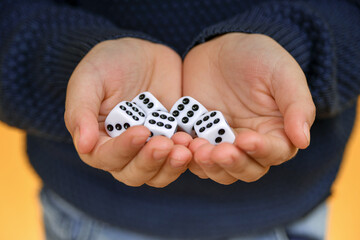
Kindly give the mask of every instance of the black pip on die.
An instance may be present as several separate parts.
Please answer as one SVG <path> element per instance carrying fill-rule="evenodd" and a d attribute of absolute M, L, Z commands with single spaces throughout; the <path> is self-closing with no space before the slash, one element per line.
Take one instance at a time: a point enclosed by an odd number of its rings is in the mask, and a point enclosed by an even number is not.
<path fill-rule="evenodd" d="M 145 112 L 134 104 L 130 102 L 126 101 L 122 101 L 114 107 L 108 115 L 105 121 L 105 127 L 106 131 L 110 137 L 116 137 L 125 131 L 128 127 L 139 125 L 143 125 L 145 120 L 146 116 Z"/>
<path fill-rule="evenodd" d="M 144 126 L 148 128 L 150 130 L 151 134 L 150 133 L 150 138 L 154 136 L 161 135 L 171 138 L 175 133 L 177 128 L 177 120 L 170 114 L 166 112 L 159 111 L 155 111 L 150 113 L 149 114 L 145 120 Z"/>
<path fill-rule="evenodd" d="M 194 137 L 195 133 L 193 128 L 196 121 L 201 115 L 207 112 L 207 109 L 196 100 L 194 98 L 187 96 L 181 98 L 175 103 L 170 111 L 171 114 L 177 119 L 178 123 L 178 124 L 181 128 L 183 130 Z"/>
<path fill-rule="evenodd" d="M 135 103 L 137 105 L 147 114 L 148 114 L 153 111 L 161 111 L 168 112 L 166 108 L 149 92 L 143 92 L 136 96 L 131 102 Z"/>
<path fill-rule="evenodd" d="M 212 111 L 205 114 L 199 118 L 195 124 L 194 128 L 198 136 L 199 137 L 207 139 L 210 143 L 216 145 L 225 142 L 233 143 L 235 139 L 235 135 L 225 119 L 222 113 L 218 111 Z"/>

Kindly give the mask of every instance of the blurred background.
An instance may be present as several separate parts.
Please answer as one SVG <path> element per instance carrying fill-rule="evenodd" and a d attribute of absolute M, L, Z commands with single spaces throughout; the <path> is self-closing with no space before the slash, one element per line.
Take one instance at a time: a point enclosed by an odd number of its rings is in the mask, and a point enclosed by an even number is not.
<path fill-rule="evenodd" d="M 24 140 L 25 134 L 21 131 L 7 126 L 0 122 L 0 159 L 1 163 L 0 172 L 0 240 L 43 240 L 44 238 L 41 216 L 41 208 L 39 204 L 37 195 L 41 187 L 41 182 L 31 167 L 27 160 L 25 152 Z M 360 239 L 360 130 L 360 98 L 359 100 L 358 115 L 355 128 L 347 148 L 344 161 L 338 178 L 333 188 L 333 193 L 329 200 L 330 211 L 328 225 L 328 231 L 326 240 L 353 240 Z"/>

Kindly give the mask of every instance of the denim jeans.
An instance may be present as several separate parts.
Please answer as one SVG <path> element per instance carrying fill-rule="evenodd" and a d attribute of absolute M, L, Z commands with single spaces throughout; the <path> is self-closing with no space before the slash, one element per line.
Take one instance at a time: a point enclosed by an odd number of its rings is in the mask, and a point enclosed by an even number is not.
<path fill-rule="evenodd" d="M 154 236 L 144 235 L 140 233 L 133 232 L 112 226 L 88 216 L 84 213 L 74 207 L 49 189 L 44 188 L 41 192 L 40 197 L 43 209 L 46 235 L 46 239 L 51 240 L 140 240 L 164 240 L 164 238 Z M 277 228 L 265 233 L 248 236 L 221 238 L 221 240 L 323 240 L 325 237 L 327 210 L 326 203 L 323 203 L 315 209 L 309 214 L 290 225 Z"/>

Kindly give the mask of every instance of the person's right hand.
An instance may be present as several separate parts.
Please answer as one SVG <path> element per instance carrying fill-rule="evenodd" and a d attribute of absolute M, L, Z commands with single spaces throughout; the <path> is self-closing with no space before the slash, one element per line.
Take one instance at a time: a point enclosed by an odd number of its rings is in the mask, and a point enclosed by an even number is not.
<path fill-rule="evenodd" d="M 176 135 L 176 142 L 182 144 L 175 144 L 172 140 L 162 136 L 153 137 L 147 144 L 146 141 L 150 133 L 146 127 L 142 126 L 131 127 L 126 132 L 115 138 L 110 138 L 105 131 L 104 122 L 107 115 L 118 102 L 133 99 L 139 92 L 150 91 L 168 110 L 181 96 L 181 73 L 182 65 L 181 58 L 171 49 L 163 45 L 152 43 L 148 41 L 132 38 L 123 38 L 116 40 L 110 40 L 99 43 L 83 58 L 74 71 L 68 83 L 65 112 L 65 121 L 67 128 L 72 135 L 74 144 L 81 159 L 90 166 L 110 172 L 116 179 L 130 186 L 139 186 L 145 184 L 156 187 L 163 187 L 174 181 L 187 169 L 187 165 L 192 157 L 190 150 L 186 147 L 192 139 L 189 135 L 182 133 Z"/>

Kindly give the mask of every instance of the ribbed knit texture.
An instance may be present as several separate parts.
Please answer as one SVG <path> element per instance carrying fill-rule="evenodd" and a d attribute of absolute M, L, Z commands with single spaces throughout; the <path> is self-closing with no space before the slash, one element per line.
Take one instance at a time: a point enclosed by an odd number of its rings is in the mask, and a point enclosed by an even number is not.
<path fill-rule="evenodd" d="M 0 19 L 1 32 L 0 37 L 0 107 L 0 119 L 11 125 L 24 129 L 29 133 L 35 134 L 55 140 L 70 141 L 70 136 L 65 127 L 63 119 L 64 114 L 66 87 L 71 74 L 79 62 L 92 47 L 101 41 L 126 37 L 135 37 L 157 42 L 155 39 L 143 33 L 127 30 L 121 30 L 108 20 L 99 16 L 94 16 L 83 11 L 79 11 L 67 6 L 56 6 L 45 1 L 36 4 L 25 1 L 6 1 L 0 5 L 1 12 Z"/>
<path fill-rule="evenodd" d="M 216 36 L 231 32 L 261 33 L 270 36 L 280 43 L 299 63 L 309 80 L 309 86 L 317 108 L 317 118 L 332 117 L 353 103 L 360 91 L 360 84 L 356 76 L 360 73 L 360 69 L 354 59 L 360 60 L 360 44 L 350 39 L 360 39 L 360 29 L 353 26 L 360 24 L 359 9 L 343 1 L 314 1 L 307 3 L 296 1 L 274 4 L 263 4 L 231 19 L 205 29 L 194 41 L 194 45 L 207 41 Z M 344 17 L 344 11 L 349 16 L 355 17 Z M 342 61 L 338 61 L 338 56 L 342 56 Z"/>
<path fill-rule="evenodd" d="M 173 0 L 107 0 L 103 1 L 83 0 L 39 0 L 35 1 L 15 0 L 2 0 L 0 4 L 0 121 L 28 131 L 28 151 L 31 162 L 45 184 L 74 205 L 90 215 L 112 224 L 132 230 L 163 236 L 182 237 L 221 237 L 265 230 L 292 221 L 308 212 L 327 197 L 336 174 L 354 121 L 355 103 L 360 91 L 360 18 L 359 1 L 325 0 L 310 1 L 218 0 Z M 292 54 L 305 72 L 317 110 L 318 117 L 312 129 L 312 144 L 308 149 L 299 153 L 296 158 L 282 165 L 272 168 L 268 174 L 260 180 L 250 184 L 238 182 L 229 186 L 220 185 L 208 180 L 202 180 L 187 172 L 175 182 L 162 190 L 146 187 L 132 188 L 115 181 L 109 174 L 85 165 L 77 156 L 65 127 L 63 119 L 66 88 L 69 77 L 80 60 L 93 46 L 104 40 L 130 36 L 167 44 L 183 55 L 192 48 L 217 36 L 231 32 L 262 33 L 273 38 Z"/>

